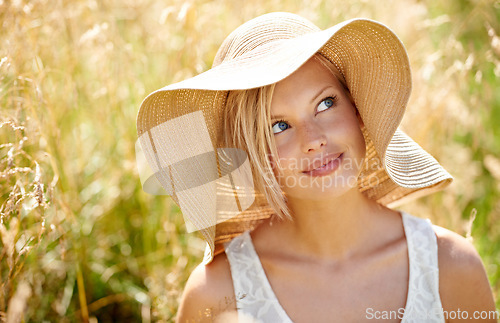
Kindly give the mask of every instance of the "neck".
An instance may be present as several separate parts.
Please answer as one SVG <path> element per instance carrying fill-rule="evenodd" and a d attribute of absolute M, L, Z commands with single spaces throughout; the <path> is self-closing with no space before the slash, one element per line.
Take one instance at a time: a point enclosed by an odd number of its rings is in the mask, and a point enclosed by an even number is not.
<path fill-rule="evenodd" d="M 296 253 L 313 256 L 324 259 L 340 259 L 349 257 L 366 247 L 370 236 L 369 231 L 373 229 L 376 219 L 373 215 L 381 206 L 366 197 L 355 187 L 338 198 L 329 198 L 325 200 L 308 200 L 297 198 L 288 198 L 288 203 L 293 215 L 293 221 L 280 221 L 278 225 L 289 239 Z"/>

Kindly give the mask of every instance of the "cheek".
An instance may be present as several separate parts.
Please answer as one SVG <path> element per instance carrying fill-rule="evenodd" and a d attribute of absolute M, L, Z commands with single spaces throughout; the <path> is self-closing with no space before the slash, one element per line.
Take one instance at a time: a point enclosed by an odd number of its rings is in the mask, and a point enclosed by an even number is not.
<path fill-rule="evenodd" d="M 291 147 L 290 142 L 284 142 L 284 140 L 279 140 L 279 138 L 276 142 L 276 148 L 277 156 L 271 155 L 270 160 L 272 167 L 274 173 L 277 177 L 285 175 L 289 170 L 293 169 L 293 163 L 294 159 L 292 153 L 293 147 Z"/>
<path fill-rule="evenodd" d="M 330 123 L 325 126 L 325 129 L 329 129 L 330 139 L 335 143 L 341 144 L 344 143 L 350 146 L 356 153 L 356 155 L 361 155 L 364 157 L 366 150 L 366 146 L 364 137 L 362 132 L 360 123 L 358 118 L 354 111 L 351 113 L 347 113 L 341 118 L 337 119 Z"/>
<path fill-rule="evenodd" d="M 360 130 L 359 122 L 354 114 L 348 113 L 344 113 L 336 115 L 332 114 L 324 118 L 321 122 L 321 127 L 324 131 L 324 132 L 329 134 L 331 139 L 338 143 L 352 141 L 348 138 L 355 138 Z"/>
<path fill-rule="evenodd" d="M 276 144 L 276 149 L 277 155 L 271 154 L 271 153 L 267 156 L 269 156 L 269 160 L 272 168 L 272 170 L 275 176 L 279 176 L 280 172 L 281 174 L 279 160 L 281 154 L 280 151 L 281 151 L 280 146 L 277 142 Z"/>

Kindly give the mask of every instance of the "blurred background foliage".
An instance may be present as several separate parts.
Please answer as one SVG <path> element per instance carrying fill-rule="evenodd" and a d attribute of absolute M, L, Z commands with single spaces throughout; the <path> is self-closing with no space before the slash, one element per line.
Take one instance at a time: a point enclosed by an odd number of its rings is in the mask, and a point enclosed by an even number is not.
<path fill-rule="evenodd" d="M 412 62 L 414 83 L 412 98 L 402 128 L 434 155 L 455 176 L 455 182 L 446 191 L 406 204 L 401 208 L 469 237 L 482 256 L 498 305 L 500 279 L 500 2 L 491 0 L 392 0 L 380 1 L 358 0 L 255 0 L 251 1 L 165 0 L 78 0 L 0 0 L 0 321 L 19 322 L 67 321 L 116 322 L 173 322 L 184 284 L 191 271 L 201 260 L 205 243 L 195 234 L 187 234 L 181 215 L 169 198 L 142 193 L 135 163 L 134 145 L 136 140 L 135 117 L 142 99 L 153 90 L 197 74 L 209 68 L 219 45 L 227 34 L 243 22 L 269 11 L 289 11 L 303 15 L 324 28 L 351 17 L 367 17 L 384 22 L 400 36 L 408 50 Z"/>

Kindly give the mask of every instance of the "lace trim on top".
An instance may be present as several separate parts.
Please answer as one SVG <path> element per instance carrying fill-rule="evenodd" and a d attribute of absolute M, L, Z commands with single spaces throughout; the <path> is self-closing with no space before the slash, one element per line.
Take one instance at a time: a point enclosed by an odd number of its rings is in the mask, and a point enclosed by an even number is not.
<path fill-rule="evenodd" d="M 408 323 L 427 322 L 431 323 L 444 322 L 444 318 L 439 293 L 439 275 L 437 249 L 437 240 L 430 221 L 415 217 L 405 212 L 401 212 L 408 247 L 409 267 L 409 279 L 407 299 L 404 315 L 401 322 Z M 248 231 L 228 242 L 225 246 L 225 251 L 230 265 L 238 312 L 239 322 L 259 322 L 264 323 L 273 322 L 293 323 L 280 304 L 272 289 L 252 242 Z"/>

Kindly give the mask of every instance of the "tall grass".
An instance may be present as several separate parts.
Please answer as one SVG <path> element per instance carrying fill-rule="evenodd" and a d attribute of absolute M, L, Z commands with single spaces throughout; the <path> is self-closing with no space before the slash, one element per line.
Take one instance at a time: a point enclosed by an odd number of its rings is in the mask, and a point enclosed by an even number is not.
<path fill-rule="evenodd" d="M 167 198 L 142 193 L 135 165 L 135 117 L 141 101 L 148 93 L 166 84 L 184 79 L 209 68 L 218 46 L 229 32 L 243 22 L 265 12 L 284 10 L 299 13 L 325 28 L 350 17 L 363 16 L 385 22 L 402 38 L 409 52 L 414 72 L 414 92 L 402 127 L 423 146 L 438 158 L 455 177 L 455 183 L 445 191 L 401 207 L 465 235 L 469 234 L 483 258 L 494 292 L 500 291 L 500 90 L 500 5 L 499 1 L 432 0 L 348 1 L 257 0 L 248 2 L 222 1 L 190 1 L 116 0 L 104 1 L 2 0 L 0 4 L 0 310 L 0 320 L 12 322 L 71 321 L 172 321 L 184 283 L 195 265 L 201 261 L 204 245 L 199 236 L 187 233 L 177 207 Z"/>

